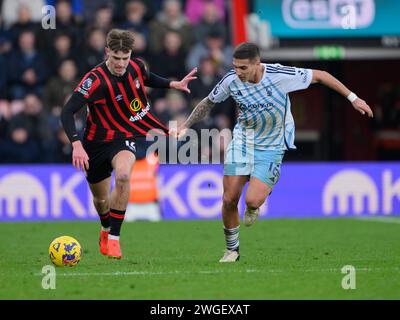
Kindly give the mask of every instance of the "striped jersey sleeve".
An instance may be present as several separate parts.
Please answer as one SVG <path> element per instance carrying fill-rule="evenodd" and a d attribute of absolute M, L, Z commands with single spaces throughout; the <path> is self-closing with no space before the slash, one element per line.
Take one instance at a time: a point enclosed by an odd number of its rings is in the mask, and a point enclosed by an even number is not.
<path fill-rule="evenodd" d="M 236 78 L 236 74 L 234 70 L 232 70 L 225 74 L 224 76 L 209 94 L 208 99 L 214 103 L 218 103 L 223 101 L 227 99 L 229 97 L 230 93 L 229 86 L 234 79 Z"/>
<path fill-rule="evenodd" d="M 280 87 L 285 93 L 289 93 L 295 91 L 302 90 L 308 88 L 311 83 L 312 79 L 312 69 L 307 69 L 294 67 L 284 66 L 280 64 L 267 64 L 267 72 L 270 74 L 274 74 L 278 75 L 281 79 L 280 83 Z"/>
<path fill-rule="evenodd" d="M 83 98 L 87 102 L 94 99 L 98 92 L 97 92 L 100 85 L 100 82 L 98 78 L 94 73 L 90 72 L 88 72 L 82 79 L 78 86 L 75 88 L 74 92 L 76 93 Z"/>

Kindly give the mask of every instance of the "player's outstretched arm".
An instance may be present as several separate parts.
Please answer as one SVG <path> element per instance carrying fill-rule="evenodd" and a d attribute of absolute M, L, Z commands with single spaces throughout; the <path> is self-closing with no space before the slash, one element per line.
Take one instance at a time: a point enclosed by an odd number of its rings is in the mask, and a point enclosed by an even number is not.
<path fill-rule="evenodd" d="M 170 88 L 171 88 L 189 93 L 190 93 L 190 89 L 188 87 L 189 82 L 193 80 L 197 79 L 197 77 L 193 75 L 197 72 L 197 68 L 193 68 L 181 81 L 171 81 L 170 84 Z"/>
<path fill-rule="evenodd" d="M 321 83 L 336 91 L 340 94 L 348 99 L 352 104 L 354 108 L 362 114 L 366 114 L 370 117 L 373 117 L 373 113 L 371 109 L 365 101 L 359 98 L 352 92 L 342 83 L 337 79 L 327 72 L 319 70 L 313 70 L 313 74 L 312 83 Z"/>
<path fill-rule="evenodd" d="M 208 113 L 210 110 L 214 105 L 214 103 L 206 97 L 198 103 L 188 118 L 178 129 L 172 128 L 170 129 L 169 134 L 177 138 L 184 135 L 189 127 L 205 118 Z"/>

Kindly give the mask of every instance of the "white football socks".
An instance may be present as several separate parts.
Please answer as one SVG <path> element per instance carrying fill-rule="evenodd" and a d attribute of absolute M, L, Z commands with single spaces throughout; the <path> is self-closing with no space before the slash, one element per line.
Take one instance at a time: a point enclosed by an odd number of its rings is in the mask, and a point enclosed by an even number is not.
<path fill-rule="evenodd" d="M 228 250 L 238 250 L 239 246 L 239 225 L 238 227 L 232 228 L 231 229 L 227 228 L 224 227 L 224 232 L 225 236 L 226 246 Z"/>

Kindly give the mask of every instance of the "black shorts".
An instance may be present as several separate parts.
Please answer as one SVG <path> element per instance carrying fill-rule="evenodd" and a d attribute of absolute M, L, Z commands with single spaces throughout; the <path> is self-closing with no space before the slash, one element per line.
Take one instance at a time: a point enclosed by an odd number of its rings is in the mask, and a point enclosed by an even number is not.
<path fill-rule="evenodd" d="M 127 138 L 123 140 L 117 140 L 109 142 L 86 141 L 85 139 L 83 142 L 83 146 L 85 150 L 89 157 L 89 169 L 86 173 L 86 177 L 87 181 L 91 184 L 97 183 L 111 176 L 113 170 L 112 165 L 112 160 L 117 153 L 123 150 L 128 150 L 134 154 L 136 153 L 135 138 Z"/>

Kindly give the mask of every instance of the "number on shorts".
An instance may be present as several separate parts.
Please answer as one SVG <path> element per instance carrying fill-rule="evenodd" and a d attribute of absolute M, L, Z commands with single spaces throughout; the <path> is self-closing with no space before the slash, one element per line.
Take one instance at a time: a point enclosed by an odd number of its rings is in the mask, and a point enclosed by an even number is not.
<path fill-rule="evenodd" d="M 133 141 L 125 140 L 125 143 L 128 148 L 133 151 L 136 151 L 135 144 L 135 142 Z"/>
<path fill-rule="evenodd" d="M 279 172 L 279 166 L 281 165 L 277 164 L 271 163 L 270 162 L 269 171 L 272 172 L 273 178 L 272 180 L 275 181 L 279 178 L 280 173 Z"/>

